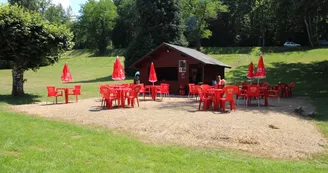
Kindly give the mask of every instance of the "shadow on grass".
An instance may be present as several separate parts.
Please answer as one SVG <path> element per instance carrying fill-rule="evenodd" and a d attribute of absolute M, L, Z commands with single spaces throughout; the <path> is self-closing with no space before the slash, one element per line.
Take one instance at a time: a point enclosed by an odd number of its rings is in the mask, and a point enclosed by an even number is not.
<path fill-rule="evenodd" d="M 286 83 L 295 82 L 295 86 L 293 89 L 293 96 L 305 96 L 310 97 L 314 104 L 317 106 L 319 114 L 317 117 L 318 120 L 327 121 L 328 119 L 328 112 L 325 106 L 322 102 L 328 103 L 328 83 L 327 79 L 328 73 L 328 60 L 324 61 L 318 61 L 307 64 L 303 63 L 285 63 L 281 62 L 273 63 L 273 67 L 266 68 L 267 75 L 267 79 L 260 81 L 266 81 L 272 84 L 276 84 L 280 82 Z M 238 66 L 232 73 L 232 78 L 227 80 L 237 84 L 242 81 L 246 81 L 246 77 L 248 66 Z"/>
<path fill-rule="evenodd" d="M 78 49 L 74 50 L 71 50 L 73 51 L 69 52 L 68 56 L 75 56 L 73 57 L 80 56 L 86 54 L 94 54 L 94 52 L 88 49 Z"/>
<path fill-rule="evenodd" d="M 12 105 L 16 105 L 31 104 L 36 102 L 40 102 L 40 96 L 37 95 L 27 94 L 23 96 L 1 95 L 0 96 L 0 101 L 1 99 L 0 103 L 3 102 L 1 103 L 6 103 Z"/>
<path fill-rule="evenodd" d="M 205 47 L 207 48 L 203 48 L 202 52 L 206 54 L 250 54 L 259 55 L 262 53 L 277 53 L 290 52 L 307 51 L 311 49 L 310 47 Z"/>
<path fill-rule="evenodd" d="M 110 49 L 112 50 L 108 50 L 104 53 L 106 54 L 99 54 L 99 52 L 96 52 L 94 53 L 90 56 L 88 57 L 101 57 L 106 56 L 106 57 L 108 56 L 113 57 L 120 56 L 124 56 L 125 50 L 126 49 Z"/>
<path fill-rule="evenodd" d="M 71 82 L 69 82 L 73 84 L 82 83 L 91 83 L 106 82 L 113 82 L 114 80 L 112 79 L 112 75 L 110 75 L 108 76 L 99 78 L 88 80 L 79 81 Z M 131 77 L 127 77 L 125 80 L 133 80 L 133 78 Z M 117 82 L 119 83 L 122 83 L 122 80 L 121 82 Z M 124 79 L 123 81 L 124 82 Z"/>

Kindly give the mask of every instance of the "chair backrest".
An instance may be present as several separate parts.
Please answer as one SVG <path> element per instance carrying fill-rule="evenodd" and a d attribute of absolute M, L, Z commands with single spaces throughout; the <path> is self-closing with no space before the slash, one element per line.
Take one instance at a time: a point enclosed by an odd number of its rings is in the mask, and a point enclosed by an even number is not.
<path fill-rule="evenodd" d="M 295 85 L 294 81 L 293 83 L 292 81 L 289 85 L 289 88 L 293 88 Z"/>
<path fill-rule="evenodd" d="M 129 84 L 122 84 L 119 86 L 125 87 L 129 87 Z"/>
<path fill-rule="evenodd" d="M 260 86 L 258 85 L 249 85 L 248 88 L 247 92 L 247 96 L 256 97 L 260 96 Z"/>
<path fill-rule="evenodd" d="M 194 86 L 196 85 L 192 83 L 188 83 L 189 91 L 190 94 L 194 93 L 194 91 L 193 86 Z"/>
<path fill-rule="evenodd" d="M 201 88 L 205 91 L 209 88 L 211 87 L 207 84 L 203 84 L 202 86 L 201 84 Z"/>
<path fill-rule="evenodd" d="M 105 85 L 102 85 L 100 88 L 100 93 L 102 94 L 103 98 L 108 99 L 109 99 L 111 95 L 115 95 L 115 93 L 113 89 Z"/>
<path fill-rule="evenodd" d="M 160 86 L 161 84 L 161 91 L 167 93 L 169 92 L 169 84 L 165 83 L 161 83 Z"/>
<path fill-rule="evenodd" d="M 262 85 L 262 87 L 263 87 L 267 88 L 269 85 L 269 83 L 268 82 L 264 82 Z"/>
<path fill-rule="evenodd" d="M 205 98 L 204 91 L 205 90 L 201 87 L 196 87 L 198 93 L 200 98 L 201 99 Z"/>
<path fill-rule="evenodd" d="M 51 96 L 56 96 L 57 94 L 57 90 L 56 92 L 55 86 L 47 86 L 48 96 L 48 97 Z"/>
<path fill-rule="evenodd" d="M 225 94 L 225 98 L 228 100 L 232 100 L 234 99 L 234 95 L 238 93 L 238 87 L 236 86 L 226 86 L 223 90 Z"/>
<path fill-rule="evenodd" d="M 81 85 L 75 85 L 74 88 L 73 93 L 76 95 L 80 95 L 81 94 L 80 89 L 81 91 Z"/>
<path fill-rule="evenodd" d="M 142 87 L 142 85 L 138 84 L 136 85 L 132 88 L 132 89 L 130 93 L 131 96 L 137 97 Z"/>

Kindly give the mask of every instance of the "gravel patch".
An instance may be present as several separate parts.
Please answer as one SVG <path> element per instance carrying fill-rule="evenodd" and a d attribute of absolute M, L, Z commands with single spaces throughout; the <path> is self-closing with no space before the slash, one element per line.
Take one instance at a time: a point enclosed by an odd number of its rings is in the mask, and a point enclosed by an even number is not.
<path fill-rule="evenodd" d="M 295 159 L 308 157 L 315 153 L 324 152 L 327 141 L 319 131 L 313 122 L 302 117 L 297 116 L 293 112 L 296 107 L 302 106 L 305 111 L 311 111 L 315 108 L 302 98 L 284 99 L 281 100 L 281 105 L 277 106 L 277 100 L 269 100 L 270 107 L 258 107 L 254 105 L 249 106 L 239 105 L 236 112 L 225 113 L 210 111 L 198 111 L 198 103 L 195 99 L 179 98 L 166 98 L 162 101 L 153 101 L 140 99 L 140 107 L 130 108 L 115 108 L 111 110 L 99 108 L 100 104 L 99 99 L 93 98 L 91 99 L 79 100 L 79 103 L 61 104 L 51 104 L 39 103 L 27 105 L 11 106 L 15 111 L 24 112 L 31 114 L 36 114 L 44 117 L 100 126 L 110 129 L 133 133 L 140 137 L 143 141 L 158 144 L 173 144 L 182 145 L 190 147 L 202 147 L 217 148 L 222 147 L 246 151 L 253 154 L 276 158 L 291 159 Z"/>

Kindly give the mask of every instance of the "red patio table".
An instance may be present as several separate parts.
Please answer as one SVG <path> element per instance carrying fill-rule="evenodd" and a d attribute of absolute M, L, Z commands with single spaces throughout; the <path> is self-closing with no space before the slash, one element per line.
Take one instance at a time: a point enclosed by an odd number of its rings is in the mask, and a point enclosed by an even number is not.
<path fill-rule="evenodd" d="M 151 91 L 151 95 L 153 100 L 156 101 L 157 89 L 161 87 L 160 85 L 146 85 L 145 88 L 149 88 Z"/>
<path fill-rule="evenodd" d="M 220 100 L 221 96 L 223 93 L 223 89 L 214 89 L 212 88 L 207 90 L 207 94 L 214 94 L 215 98 L 214 109 L 217 110 L 220 108 Z"/>
<path fill-rule="evenodd" d="M 64 87 L 66 88 L 57 88 L 57 92 L 59 90 L 63 90 L 65 95 L 65 103 L 68 104 L 68 99 L 69 93 L 68 95 L 69 91 L 70 90 L 74 90 L 74 88 L 70 88 Z"/>
<path fill-rule="evenodd" d="M 114 88 L 114 90 L 118 92 L 118 98 L 119 96 L 118 101 L 119 106 L 122 106 L 124 109 L 125 103 L 125 97 L 127 93 L 128 92 L 132 90 L 131 88 L 125 87 L 121 87 L 117 88 Z"/>

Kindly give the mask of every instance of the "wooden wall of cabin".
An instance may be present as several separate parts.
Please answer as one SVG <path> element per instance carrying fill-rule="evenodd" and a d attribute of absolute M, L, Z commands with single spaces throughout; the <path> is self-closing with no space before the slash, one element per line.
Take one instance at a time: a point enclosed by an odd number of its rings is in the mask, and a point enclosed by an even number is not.
<path fill-rule="evenodd" d="M 167 49 L 163 48 L 161 48 L 148 57 L 141 62 L 138 68 L 140 72 L 140 82 L 145 84 L 143 85 L 149 85 L 153 84 L 148 81 L 149 75 L 149 71 L 151 62 L 153 62 L 156 70 L 156 68 L 174 67 L 179 68 L 179 60 L 186 60 L 186 72 L 181 73 L 178 69 L 177 74 L 177 80 L 172 81 L 168 80 L 162 81 L 158 81 L 154 84 L 167 83 L 171 84 L 170 85 L 170 93 L 174 94 L 178 94 L 179 92 L 179 86 L 183 84 L 186 88 L 187 87 L 189 82 L 189 64 L 199 64 L 199 61 L 198 61 L 193 58 L 184 55 L 177 51 L 171 49 L 171 50 L 167 51 Z"/>
<path fill-rule="evenodd" d="M 220 66 L 210 65 L 205 65 L 204 72 L 204 82 L 202 83 L 212 85 L 212 80 L 216 80 L 217 76 L 220 75 L 221 75 L 221 78 L 224 78 L 224 70 L 225 68 Z"/>

